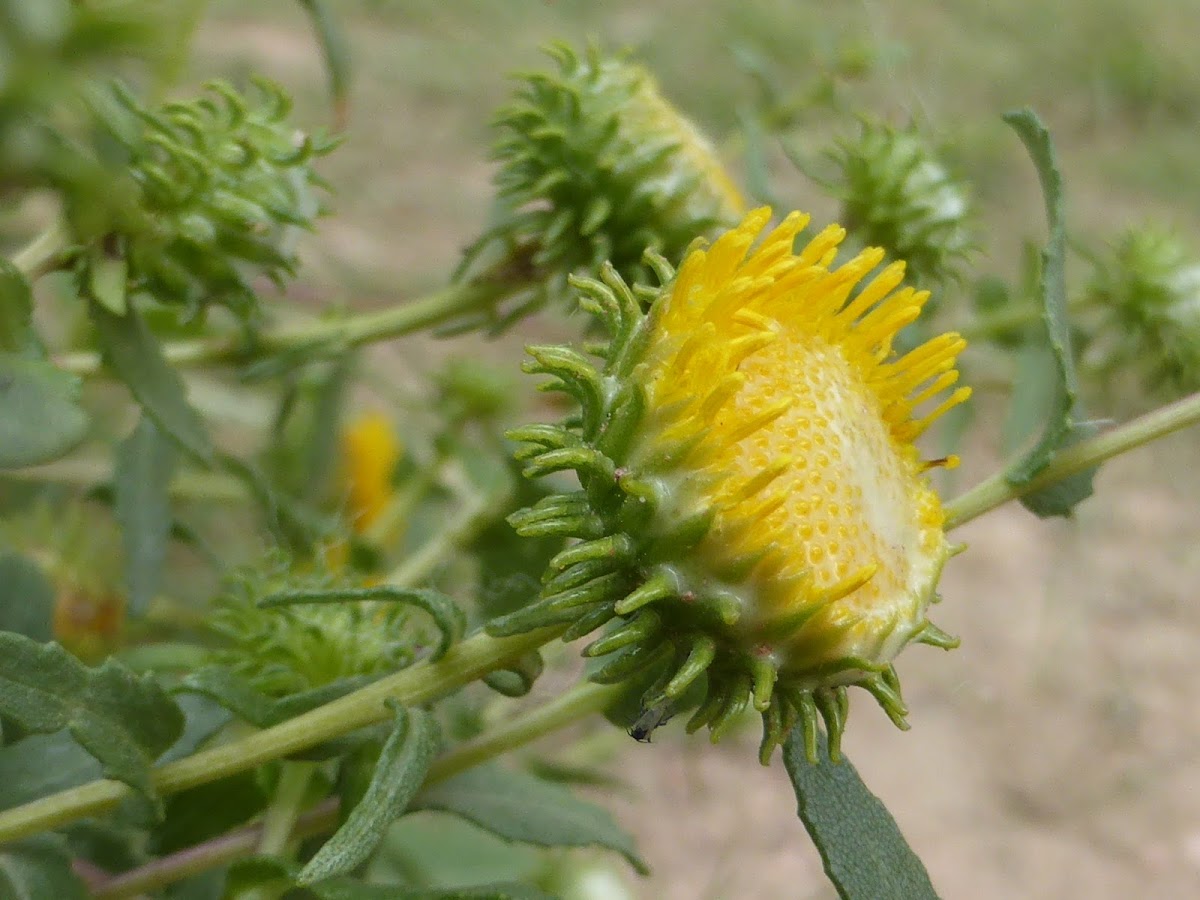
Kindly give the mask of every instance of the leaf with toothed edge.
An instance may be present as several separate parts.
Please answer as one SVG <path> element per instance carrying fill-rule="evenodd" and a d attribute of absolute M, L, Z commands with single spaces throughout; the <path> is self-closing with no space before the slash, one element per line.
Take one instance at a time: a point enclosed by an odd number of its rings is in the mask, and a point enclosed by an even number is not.
<path fill-rule="evenodd" d="M 184 714 L 166 692 L 149 677 L 138 677 L 112 658 L 99 667 L 89 669 L 55 643 L 40 644 L 15 633 L 0 633 L 0 713 L 14 720 L 32 734 L 50 734 L 67 728 L 74 739 L 103 765 L 105 776 L 125 782 L 161 811 L 161 802 L 151 782 L 150 769 L 152 762 L 175 742 L 184 728 Z"/>
<path fill-rule="evenodd" d="M 1036 337 L 1027 343 L 1014 387 L 1010 417 L 1014 427 L 1033 442 L 1026 451 L 1006 468 L 1005 478 L 1016 487 L 1027 483 L 1049 464 L 1059 450 L 1093 434 L 1095 427 L 1078 420 L 1078 387 L 1071 347 L 1065 276 L 1066 233 L 1063 214 L 1062 178 L 1058 169 L 1050 133 L 1030 109 L 1004 115 L 1004 120 L 1018 133 L 1036 167 L 1044 198 L 1049 231 L 1048 241 L 1042 252 L 1038 294 L 1042 313 Z M 1074 506 L 1092 494 L 1093 468 L 1042 490 L 1021 497 L 1022 504 L 1040 517 L 1070 515 Z"/>
<path fill-rule="evenodd" d="M 784 748 L 784 761 L 798 801 L 798 814 L 819 852 L 827 875 L 843 900 L 937 900 L 937 896 L 924 866 L 906 842 L 895 821 L 879 799 L 868 790 L 847 758 L 835 763 L 828 761 L 824 736 L 818 733 L 818 762 L 811 763 L 805 753 L 803 728 L 793 728 Z"/>

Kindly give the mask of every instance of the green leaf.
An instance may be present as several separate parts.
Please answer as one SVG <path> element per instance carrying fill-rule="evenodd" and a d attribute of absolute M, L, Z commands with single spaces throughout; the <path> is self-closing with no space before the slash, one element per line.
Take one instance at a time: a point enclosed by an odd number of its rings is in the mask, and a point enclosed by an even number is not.
<path fill-rule="evenodd" d="M 188 403 L 185 385 L 178 373 L 167 362 L 156 339 L 134 308 L 130 308 L 124 316 L 116 315 L 95 301 L 88 306 L 104 358 L 113 371 L 127 386 L 134 397 L 160 429 L 176 441 L 185 449 L 206 463 L 213 460 L 213 447 L 201 417 Z"/>
<path fill-rule="evenodd" d="M 30 735 L 0 749 L 0 809 L 9 809 L 101 777 L 101 765 L 64 730 L 49 734 Z"/>
<path fill-rule="evenodd" d="M 126 316 L 128 309 L 128 263 L 123 255 L 109 256 L 102 251 L 96 251 L 88 267 L 88 280 L 87 291 L 90 297 L 116 316 Z"/>
<path fill-rule="evenodd" d="M 88 425 L 87 417 L 77 403 L 80 381 L 74 376 L 60 371 L 47 361 L 9 353 L 0 353 L 0 468 L 18 468 L 40 464 L 65 455 L 83 439 Z"/>
<path fill-rule="evenodd" d="M 308 14 L 320 46 L 327 70 L 330 93 L 334 105 L 335 125 L 340 128 L 345 125 L 350 81 L 350 51 L 349 46 L 336 20 L 323 0 L 299 0 L 301 6 Z"/>
<path fill-rule="evenodd" d="M 15 632 L 37 641 L 47 641 L 53 637 L 53 615 L 56 598 L 56 590 L 37 563 L 15 552 L 0 553 L 0 630 Z"/>
<path fill-rule="evenodd" d="M 454 888 L 412 888 L 390 885 L 369 884 L 346 878 L 332 880 L 309 888 L 322 900 L 556 900 L 553 896 L 533 886 L 513 883 Z"/>
<path fill-rule="evenodd" d="M 60 838 L 52 835 L 42 835 L 0 848 L 0 900 L 88 900 L 89 892 L 73 870 L 68 852 Z"/>
<path fill-rule="evenodd" d="M 496 510 L 496 518 L 479 531 L 467 548 L 478 563 L 478 589 L 476 593 L 479 619 L 487 620 L 511 613 L 529 603 L 541 590 L 541 577 L 547 570 L 548 563 L 565 545 L 565 538 L 559 536 L 521 537 L 505 519 L 507 514 L 517 509 L 532 506 L 552 492 L 540 482 L 527 479 L 514 471 L 510 476 L 516 491 L 509 508 Z"/>
<path fill-rule="evenodd" d="M 42 356 L 40 344 L 32 327 L 32 298 L 29 284 L 21 272 L 9 260 L 0 258 L 0 351 L 29 356 Z"/>
<path fill-rule="evenodd" d="M 817 764 L 810 763 L 805 752 L 803 730 L 797 726 L 789 736 L 784 747 L 784 761 L 798 801 L 798 813 L 821 856 L 826 873 L 843 900 L 936 900 L 937 896 L 922 863 L 908 845 L 893 818 L 878 798 L 868 790 L 844 754 L 839 763 L 829 762 L 825 735 L 818 733 Z"/>
<path fill-rule="evenodd" d="M 150 418 L 143 415 L 134 431 L 118 448 L 114 475 L 115 513 L 121 528 L 125 554 L 125 570 L 130 615 L 142 615 L 160 588 L 172 523 L 168 489 L 175 468 L 176 456 L 174 445 L 166 440 Z"/>
<path fill-rule="evenodd" d="M 160 765 L 191 755 L 231 721 L 230 712 L 210 698 L 198 694 L 186 695 L 178 696 L 176 701 L 185 718 L 183 731 L 173 745 L 155 761 Z"/>
<path fill-rule="evenodd" d="M 518 883 L 499 883 L 475 886 L 443 888 L 433 887 L 410 887 L 401 885 L 367 883 L 355 878 L 339 876 L 306 886 L 306 890 L 320 900 L 555 900 L 552 896 L 535 887 Z M 232 868 L 228 886 L 228 896 L 239 896 L 254 887 L 285 888 L 300 883 L 293 864 L 275 857 L 255 857 L 238 861 Z"/>
<path fill-rule="evenodd" d="M 198 844 L 227 832 L 247 822 L 265 808 L 270 798 L 260 783 L 258 773 L 245 772 L 182 791 L 167 799 L 163 821 L 152 832 L 153 850 L 156 855 L 164 855 Z"/>
<path fill-rule="evenodd" d="M 0 714 L 14 720 L 30 733 L 47 734 L 67 728 L 74 739 L 102 764 L 104 775 L 124 782 L 150 800 L 159 812 L 162 808 L 149 776 L 151 763 L 177 740 L 184 728 L 184 715 L 165 691 L 151 679 L 138 677 L 113 659 L 98 667 L 89 669 L 56 644 L 39 644 L 17 634 L 0 633 Z"/>
<path fill-rule="evenodd" d="M 302 884 L 311 884 L 351 872 L 368 859 L 379 846 L 389 825 L 404 813 L 423 782 L 438 748 L 437 727 L 431 716 L 423 710 L 405 710 L 397 707 L 395 726 L 383 748 L 371 782 L 361 800 L 349 814 L 344 823 L 304 867 L 297 880 Z"/>
<path fill-rule="evenodd" d="M 1039 326 L 1027 343 L 1012 401 L 1013 426 L 1027 443 L 1024 453 L 1006 469 L 1005 478 L 1017 488 L 1031 480 L 1048 465 L 1058 451 L 1092 433 L 1092 427 L 1077 421 L 1078 387 L 1071 347 L 1066 305 L 1065 258 L 1066 233 L 1064 224 L 1062 182 L 1049 132 L 1034 113 L 1027 109 L 1004 115 L 1005 121 L 1018 133 L 1036 167 L 1043 192 L 1050 238 L 1042 252 L 1038 296 L 1042 314 Z M 1025 496 L 1021 502 L 1038 516 L 1067 516 L 1075 505 L 1092 494 L 1094 468 L 1048 488 Z"/>
<path fill-rule="evenodd" d="M 568 847 L 599 846 L 621 853 L 638 872 L 647 874 L 648 868 L 637 852 L 632 836 L 619 827 L 606 810 L 578 798 L 564 786 L 545 782 L 529 775 L 489 765 L 476 768 L 422 791 L 413 804 L 413 809 L 435 809 L 456 814 L 508 841 L 525 843 L 546 847 Z"/>

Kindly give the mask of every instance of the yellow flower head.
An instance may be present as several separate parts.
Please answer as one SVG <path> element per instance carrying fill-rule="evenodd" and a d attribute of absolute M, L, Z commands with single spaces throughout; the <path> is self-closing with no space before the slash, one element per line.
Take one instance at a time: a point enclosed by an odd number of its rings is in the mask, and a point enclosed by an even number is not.
<path fill-rule="evenodd" d="M 384 414 L 374 413 L 360 416 L 348 425 L 342 435 L 342 449 L 347 511 L 355 531 L 362 533 L 377 519 L 393 496 L 393 475 L 404 450 L 390 420 Z"/>
<path fill-rule="evenodd" d="M 899 725 L 906 714 L 891 661 L 913 639 L 946 647 L 956 643 L 925 619 L 941 569 L 951 550 L 943 531 L 943 509 L 925 474 L 930 467 L 957 460 L 924 461 L 913 443 L 932 421 L 970 394 L 956 383 L 955 358 L 966 344 L 957 334 L 942 335 L 900 355 L 892 346 L 897 332 L 917 317 L 929 294 L 902 286 L 904 263 L 892 263 L 864 285 L 860 282 L 882 262 L 883 250 L 869 249 L 837 268 L 833 264 L 844 230 L 831 225 L 797 254 L 793 244 L 808 217 L 793 213 L 755 245 L 771 214 L 760 208 L 707 249 L 692 250 L 676 275 L 659 259 L 663 285 L 644 314 L 636 297 L 610 268 L 601 282 L 576 280 L 584 304 L 603 320 L 612 334 L 599 366 L 569 347 L 532 347 L 530 370 L 554 375 L 554 386 L 579 398 L 582 416 L 571 426 L 534 426 L 516 431 L 529 476 L 573 468 L 583 489 L 550 497 L 509 520 L 524 534 L 565 534 L 581 540 L 553 559 L 540 600 L 490 627 L 497 634 L 568 621 L 567 637 L 577 637 L 616 618 L 618 624 L 584 651 L 590 657 L 617 654 L 593 677 L 617 681 L 641 670 L 656 674 L 643 702 L 648 714 L 682 702 L 695 689 L 701 702 L 688 727 L 711 726 L 717 738 L 751 701 L 764 717 L 763 760 L 799 720 L 815 754 L 817 715 L 823 718 L 835 756 L 846 712 L 846 686 L 857 684 L 870 690 Z"/>
<path fill-rule="evenodd" d="M 961 387 L 921 416 L 913 410 L 957 381 L 954 360 L 966 343 L 956 335 L 943 335 L 895 359 L 891 348 L 896 331 L 916 318 L 929 294 L 899 287 L 905 264 L 890 264 L 850 301 L 851 290 L 882 260 L 883 250 L 870 249 L 836 270 L 830 268 L 844 229 L 830 225 L 797 256 L 791 245 L 808 218 L 794 212 L 751 253 L 747 252 L 770 217 L 766 209 L 757 211 L 710 249 L 689 254 L 662 304 L 639 375 L 646 385 L 648 415 L 631 459 L 635 468 L 664 480 L 670 500 L 657 513 L 664 522 L 710 511 L 713 522 L 686 565 L 700 581 L 745 571 L 748 593 L 742 625 L 784 638 L 776 651 L 781 667 L 812 668 L 818 643 L 821 657 L 862 657 L 888 662 L 918 628 L 947 551 L 941 504 L 923 474 L 927 467 L 912 442 L 938 416 L 970 394 Z"/>

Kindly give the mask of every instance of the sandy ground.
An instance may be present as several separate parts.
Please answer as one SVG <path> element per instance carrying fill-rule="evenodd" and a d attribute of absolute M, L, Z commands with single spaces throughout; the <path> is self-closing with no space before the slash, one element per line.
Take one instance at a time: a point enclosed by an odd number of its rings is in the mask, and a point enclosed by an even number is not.
<path fill-rule="evenodd" d="M 1200 612 L 1194 591 L 1200 579 L 1200 556 L 1194 552 L 1198 482 L 1192 471 L 1165 484 L 1162 470 L 1182 471 L 1197 461 L 1193 438 L 1183 435 L 1108 466 L 1092 499 L 1073 522 L 1038 522 L 1018 507 L 1003 508 L 965 527 L 960 535 L 971 547 L 947 568 L 937 622 L 964 640 L 961 649 L 948 654 L 926 647 L 910 648 L 900 663 L 913 730 L 897 732 L 865 694 L 855 698 L 845 746 L 867 783 L 888 804 L 945 898 L 1126 898 L 1140 894 L 1166 898 L 1200 897 L 1200 730 L 1194 691 Z M 635 787 L 632 797 L 616 801 L 619 818 L 639 836 L 657 874 L 635 889 L 646 898 L 812 898 L 834 896 L 794 810 L 794 801 L 780 761 L 765 770 L 755 762 L 753 734 L 715 748 L 700 740 L 629 747 L 620 767 Z"/>

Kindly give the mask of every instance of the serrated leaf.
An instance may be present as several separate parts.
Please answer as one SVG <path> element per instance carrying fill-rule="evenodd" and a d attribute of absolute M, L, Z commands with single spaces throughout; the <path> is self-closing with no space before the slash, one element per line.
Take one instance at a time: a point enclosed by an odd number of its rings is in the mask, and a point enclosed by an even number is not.
<path fill-rule="evenodd" d="M 132 434 L 118 446 L 114 476 L 115 514 L 121 529 L 125 555 L 125 574 L 128 591 L 128 608 L 131 615 L 140 616 L 147 608 L 161 586 L 167 548 L 173 522 L 168 491 L 177 457 L 174 445 L 163 436 L 151 419 L 143 415 Z"/>
<path fill-rule="evenodd" d="M 803 730 L 798 726 L 789 736 L 784 746 L 784 761 L 798 801 L 798 814 L 819 852 L 827 875 L 843 900 L 937 900 L 937 896 L 922 863 L 908 845 L 893 818 L 878 798 L 865 786 L 844 753 L 839 763 L 829 761 L 826 737 L 818 732 L 817 764 L 810 763 L 805 752 Z"/>
<path fill-rule="evenodd" d="M 385 743 L 370 784 L 359 803 L 351 810 L 344 823 L 303 868 L 298 878 L 299 883 L 307 885 L 352 872 L 372 855 L 383 840 L 387 827 L 404 813 L 423 782 L 438 748 L 437 727 L 430 714 L 422 710 L 405 710 L 398 707 L 394 729 Z"/>
<path fill-rule="evenodd" d="M 66 454 L 82 440 L 87 430 L 88 418 L 77 403 L 80 383 L 78 378 L 57 369 L 48 361 L 7 353 L 0 353 L 0 469 L 25 467 L 50 461 Z"/>
<path fill-rule="evenodd" d="M 89 893 L 83 883 L 72 869 L 70 857 L 63 841 L 53 835 L 42 835 L 0 848 L 0 900 L 88 900 Z"/>
<path fill-rule="evenodd" d="M 53 616 L 56 599 L 56 590 L 37 563 L 19 554 L 11 552 L 0 552 L 0 630 L 16 632 L 36 641 L 45 641 L 51 639 L 53 630 Z"/>
<path fill-rule="evenodd" d="M 0 714 L 14 720 L 30 733 L 47 734 L 67 729 L 73 738 L 102 764 L 104 775 L 124 782 L 150 800 L 161 812 L 161 804 L 150 779 L 150 765 L 181 736 L 185 717 L 169 695 L 155 681 L 133 675 L 127 668 L 111 659 L 99 667 L 87 668 L 57 644 L 40 644 L 13 633 L 0 633 Z"/>
<path fill-rule="evenodd" d="M 184 382 L 166 360 L 157 341 L 134 308 L 130 308 L 124 316 L 116 315 L 96 302 L 91 302 L 89 308 L 104 359 L 112 370 L 127 386 L 136 400 L 161 430 L 185 449 L 206 463 L 213 459 L 213 447 L 202 418 L 189 403 Z"/>
<path fill-rule="evenodd" d="M 1045 204 L 1050 237 L 1042 252 L 1038 296 L 1041 312 L 1040 326 L 1027 344 L 1019 378 L 1012 393 L 1013 416 L 1025 431 L 1026 448 L 1020 457 L 1008 466 L 1004 476 L 1016 488 L 1027 483 L 1047 466 L 1059 450 L 1085 437 L 1091 431 L 1077 420 L 1078 387 L 1071 347 L 1066 305 L 1065 257 L 1066 235 L 1064 222 L 1062 181 L 1049 132 L 1033 112 L 1027 109 L 1004 115 L 1004 120 L 1018 133 L 1037 170 Z M 1069 515 L 1073 507 L 1091 494 L 1094 469 L 1078 474 L 1045 490 L 1026 495 L 1020 501 L 1038 516 Z M 1031 421 L 1036 413 L 1041 421 Z"/>
<path fill-rule="evenodd" d="M 648 868 L 638 853 L 632 836 L 619 827 L 605 809 L 578 798 L 564 786 L 545 782 L 527 774 L 492 766 L 480 766 L 421 792 L 414 802 L 413 809 L 437 809 L 460 816 L 506 840 L 546 847 L 570 847 L 599 846 L 621 853 L 638 872 L 647 874 Z"/>

